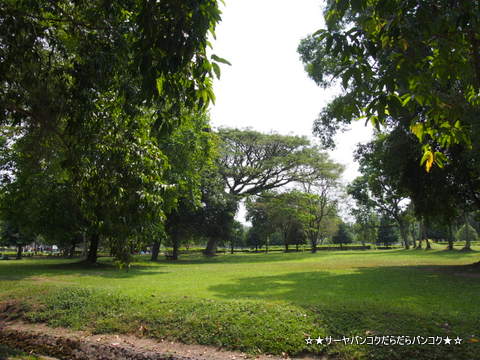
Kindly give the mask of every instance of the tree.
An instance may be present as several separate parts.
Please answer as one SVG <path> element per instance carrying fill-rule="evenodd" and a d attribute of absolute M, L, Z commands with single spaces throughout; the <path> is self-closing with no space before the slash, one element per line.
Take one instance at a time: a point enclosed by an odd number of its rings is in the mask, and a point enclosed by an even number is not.
<path fill-rule="evenodd" d="M 233 224 L 232 230 L 229 238 L 230 248 L 231 254 L 234 254 L 234 250 L 236 247 L 243 246 L 245 238 L 245 229 L 243 225 L 243 224 L 238 221 L 235 220 Z"/>
<path fill-rule="evenodd" d="M 169 201 L 175 202 L 166 175 L 168 160 L 159 147 L 158 140 L 167 138 L 184 118 L 183 109 L 204 111 L 213 98 L 212 77 L 219 74 L 219 63 L 226 61 L 216 56 L 207 57 L 208 33 L 213 33 L 220 16 L 217 1 L 204 0 L 193 3 L 179 3 L 175 1 L 150 2 L 59 1 L 52 3 L 18 2 L 7 1 L 0 5 L 0 32 L 7 35 L 0 39 L 2 81 L 0 88 L 0 123 L 17 127 L 21 137 L 9 137 L 9 143 L 28 138 L 33 146 L 21 148 L 21 152 L 34 163 L 48 166 L 53 158 L 43 156 L 43 149 L 52 151 L 55 164 L 60 164 L 63 171 L 58 172 L 62 183 L 71 187 L 76 206 L 80 209 L 90 241 L 88 260 L 95 263 L 100 238 L 109 239 L 117 258 L 126 259 L 132 242 L 147 238 L 164 219 L 164 210 L 171 207 Z"/>
<path fill-rule="evenodd" d="M 242 198 L 251 195 L 255 195 L 265 191 L 275 189 L 299 179 L 298 169 L 305 164 L 310 154 L 310 143 L 307 138 L 303 137 L 274 134 L 264 134 L 253 130 L 219 129 L 218 134 L 220 141 L 219 170 L 229 194 Z"/>
<path fill-rule="evenodd" d="M 374 208 L 386 215 L 392 218 L 397 222 L 405 248 L 409 250 L 408 225 L 406 214 L 408 202 L 408 193 L 400 184 L 400 178 L 399 168 L 396 164 L 402 159 L 390 158 L 385 150 L 389 138 L 381 134 L 377 134 L 376 138 L 368 144 L 358 146 L 355 157 L 360 164 L 361 177 L 356 178 L 348 188 L 348 192 L 360 205 L 369 208 Z"/>
<path fill-rule="evenodd" d="M 363 247 L 368 242 L 373 242 L 373 240 L 377 238 L 377 229 L 379 225 L 379 217 L 375 212 L 373 208 L 369 207 L 369 204 L 366 205 L 357 203 L 356 207 L 351 209 L 350 213 L 355 217 L 355 223 L 353 229 L 356 236 L 356 240 L 362 243 Z"/>
<path fill-rule="evenodd" d="M 398 234 L 396 230 L 395 222 L 385 216 L 380 219 L 380 223 L 378 231 L 377 243 L 383 244 L 385 247 L 389 247 L 393 244 L 397 243 L 399 239 L 398 238 Z"/>
<path fill-rule="evenodd" d="M 16 259 L 22 259 L 23 246 L 30 244 L 34 241 L 33 235 L 22 232 L 18 226 L 11 222 L 4 222 L 2 225 L 1 235 L 0 240 L 0 244 L 8 246 L 13 246 L 17 248 L 17 252 Z"/>
<path fill-rule="evenodd" d="M 480 138 L 477 129 L 480 110 L 480 49 L 478 37 L 479 11 L 480 2 L 438 1 L 357 1 L 341 0 L 327 2 L 325 13 L 327 28 L 319 31 L 302 41 L 299 50 L 309 76 L 321 86 L 329 86 L 337 81 L 341 82 L 344 92 L 324 108 L 314 125 L 314 131 L 327 146 L 334 146 L 332 135 L 357 119 L 368 119 L 378 128 L 382 125 L 390 140 L 390 149 L 386 151 L 387 163 L 395 163 L 398 169 L 396 189 L 407 194 L 415 204 L 415 215 L 423 219 L 423 223 L 444 222 L 451 228 L 451 221 L 463 212 L 478 209 L 480 205 Z M 425 164 L 425 170 L 419 168 L 419 164 Z"/>
<path fill-rule="evenodd" d="M 307 166 L 301 168 L 300 183 L 304 193 L 302 197 L 301 206 L 303 210 L 301 220 L 303 224 L 304 230 L 310 242 L 312 253 L 316 253 L 318 243 L 322 243 L 327 231 L 328 223 L 334 222 L 337 215 L 337 205 L 338 201 L 341 197 L 339 180 L 344 169 L 341 165 L 330 160 L 326 154 L 319 152 L 317 156 L 312 156 L 309 161 Z M 314 148 L 314 152 L 319 150 Z"/>
<path fill-rule="evenodd" d="M 347 225 L 343 222 L 341 222 L 338 227 L 337 233 L 332 237 L 332 242 L 335 244 L 340 244 L 341 249 L 342 248 L 344 244 L 348 244 L 353 242 L 353 237 Z"/>
<path fill-rule="evenodd" d="M 189 112 L 184 108 L 183 120 L 168 138 L 158 137 L 159 146 L 168 159 L 169 165 L 165 173 L 165 177 L 168 182 L 169 191 L 165 192 L 165 196 L 169 195 L 169 201 L 165 202 L 164 210 L 169 228 L 173 230 L 177 227 L 182 227 L 190 229 L 192 222 L 195 222 L 195 209 L 201 206 L 202 194 L 202 184 L 205 174 L 212 172 L 216 138 L 214 134 L 209 131 L 209 117 L 203 112 Z M 152 247 L 152 262 L 157 260 L 162 237 L 166 235 L 164 229 L 159 228 Z M 175 238 L 174 245 L 181 240 L 171 232 L 169 238 Z M 177 258 L 178 247 L 174 246 L 173 259 Z"/>
<path fill-rule="evenodd" d="M 248 196 L 259 194 L 266 191 L 276 189 L 301 179 L 305 170 L 314 157 L 325 159 L 325 155 L 311 145 L 307 138 L 295 136 L 287 136 L 275 134 L 263 134 L 254 130 L 221 129 L 217 132 L 220 139 L 219 149 L 218 170 L 220 175 L 224 182 L 225 190 L 232 202 L 238 202 Z M 216 247 L 216 240 L 211 238 L 205 251 L 206 255 L 213 255 Z"/>
<path fill-rule="evenodd" d="M 252 248 L 255 248 L 255 251 L 259 251 L 257 250 L 262 247 L 265 243 L 263 238 L 259 229 L 254 226 L 253 226 L 247 231 L 246 238 L 246 244 Z"/>
<path fill-rule="evenodd" d="M 336 80 L 341 80 L 344 93 L 332 101 L 324 110 L 316 124 L 317 134 L 325 129 L 328 136 L 354 119 L 366 118 L 377 125 L 403 121 L 424 145 L 422 161 L 428 172 L 434 163 L 441 167 L 447 158 L 442 150 L 456 144 L 470 144 L 470 136 L 475 133 L 471 125 L 478 122 L 478 111 L 480 103 L 480 41 L 478 37 L 478 25 L 480 21 L 479 1 L 466 2 L 441 0 L 415 1 L 392 0 L 387 2 L 378 0 L 371 1 L 329 0 L 325 10 L 325 20 L 327 28 L 319 31 L 302 41 L 299 50 L 309 75 L 321 86 L 327 86 Z"/>

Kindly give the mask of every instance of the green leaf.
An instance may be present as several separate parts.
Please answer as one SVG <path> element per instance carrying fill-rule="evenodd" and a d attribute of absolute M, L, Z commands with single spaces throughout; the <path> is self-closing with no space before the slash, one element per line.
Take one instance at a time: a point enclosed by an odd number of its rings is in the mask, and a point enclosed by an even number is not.
<path fill-rule="evenodd" d="M 221 71 L 219 65 L 216 63 L 212 63 L 212 67 L 214 71 L 217 78 L 218 79 L 220 79 L 221 73 Z"/>
<path fill-rule="evenodd" d="M 214 61 L 228 65 L 233 65 L 230 62 L 225 59 L 213 54 L 211 57 Z"/>
<path fill-rule="evenodd" d="M 165 79 L 163 76 L 156 79 L 156 85 L 159 96 L 160 95 L 163 93 L 164 86 L 165 80 Z"/>

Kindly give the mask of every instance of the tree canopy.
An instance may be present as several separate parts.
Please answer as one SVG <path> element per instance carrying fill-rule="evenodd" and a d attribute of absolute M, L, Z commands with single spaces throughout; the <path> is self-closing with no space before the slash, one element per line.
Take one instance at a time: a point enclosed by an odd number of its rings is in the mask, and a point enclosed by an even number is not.
<path fill-rule="evenodd" d="M 325 108 L 316 122 L 315 130 L 328 144 L 332 145 L 330 135 L 355 119 L 365 118 L 378 126 L 392 123 L 402 123 L 410 129 L 424 146 L 422 160 L 428 172 L 434 163 L 441 167 L 451 155 L 444 151 L 457 143 L 470 148 L 478 121 L 480 98 L 480 1 L 463 1 L 431 0 L 424 1 L 382 0 L 329 0 L 326 5 L 325 14 L 326 27 L 303 40 L 298 48 L 308 73 L 319 85 L 326 87 L 338 80 L 345 91 Z"/>
<path fill-rule="evenodd" d="M 52 192 L 44 192 L 41 204 L 51 201 L 55 191 L 63 188 L 71 201 L 70 208 L 81 214 L 81 227 L 89 235 L 91 246 L 90 261 L 96 261 L 96 248 L 101 237 L 109 240 L 116 255 L 127 252 L 133 239 L 137 241 L 151 234 L 180 197 L 199 198 L 196 170 L 209 159 L 195 151 L 171 172 L 176 155 L 181 154 L 178 142 L 189 141 L 207 127 L 204 113 L 209 102 L 213 101 L 212 78 L 220 73 L 219 64 L 226 61 L 215 55 L 207 57 L 208 35 L 214 33 L 220 14 L 217 1 L 209 0 L 191 2 L 161 1 L 128 1 L 109 2 L 95 0 L 91 1 L 22 2 L 8 1 L 0 3 L 0 32 L 5 35 L 0 38 L 0 72 L 2 79 L 0 86 L 0 124 L 14 129 L 5 135 L 4 149 L 17 154 L 2 163 L 2 169 L 12 174 L 4 183 L 3 200 L 12 207 L 14 188 L 25 194 L 32 193 L 35 184 L 27 179 L 32 175 L 54 184 Z M 32 214 L 32 201 L 25 201 L 24 214 Z M 182 126 L 185 136 L 182 140 L 174 130 Z M 187 126 L 193 135 L 188 138 L 185 131 Z M 35 225 L 35 233 L 44 231 Z M 189 145 L 195 148 L 196 140 Z"/>

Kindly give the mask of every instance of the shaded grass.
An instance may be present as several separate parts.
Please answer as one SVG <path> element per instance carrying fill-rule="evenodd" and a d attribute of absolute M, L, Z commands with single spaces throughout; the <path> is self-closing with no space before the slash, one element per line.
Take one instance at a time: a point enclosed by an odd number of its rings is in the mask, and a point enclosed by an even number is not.
<path fill-rule="evenodd" d="M 129 272 L 118 271 L 109 260 L 96 267 L 86 268 L 69 260 L 27 260 L 0 263 L 0 299 L 20 299 L 31 306 L 25 317 L 33 321 L 47 322 L 53 326 L 65 326 L 99 333 L 112 332 L 135 333 L 160 339 L 172 339 L 190 343 L 207 344 L 254 353 L 263 352 L 278 354 L 285 352 L 293 355 L 302 353 L 335 354 L 344 359 L 480 359 L 478 343 L 467 343 L 457 347 L 441 346 L 386 347 L 339 345 L 326 347 L 306 345 L 305 336 L 347 336 L 373 334 L 384 335 L 459 336 L 467 339 L 479 337 L 479 310 L 480 278 L 477 270 L 463 266 L 480 260 L 479 252 L 396 250 L 385 251 L 343 251 L 313 254 L 306 253 L 244 254 L 227 255 L 206 259 L 198 255 L 191 255 L 176 263 L 163 261 L 151 263 L 140 257 Z"/>
<path fill-rule="evenodd" d="M 0 359 L 11 360 L 41 360 L 37 356 L 28 354 L 21 351 L 15 350 L 8 347 L 4 345 L 0 344 Z"/>

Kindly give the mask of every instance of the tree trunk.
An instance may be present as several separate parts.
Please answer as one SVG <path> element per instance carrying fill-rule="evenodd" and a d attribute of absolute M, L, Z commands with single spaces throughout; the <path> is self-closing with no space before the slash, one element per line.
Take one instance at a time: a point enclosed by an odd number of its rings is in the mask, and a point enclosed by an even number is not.
<path fill-rule="evenodd" d="M 209 238 L 206 248 L 204 251 L 204 255 L 209 256 L 214 256 L 216 255 L 217 245 L 217 239 L 213 238 Z"/>
<path fill-rule="evenodd" d="M 16 259 L 22 259 L 23 246 L 21 245 L 17 245 L 17 254 Z"/>
<path fill-rule="evenodd" d="M 316 253 L 317 251 L 317 239 L 316 239 L 312 237 L 311 242 L 311 253 Z"/>
<path fill-rule="evenodd" d="M 404 244 L 405 249 L 410 249 L 410 245 L 409 243 L 407 227 L 403 220 L 398 222 L 401 237 Z"/>
<path fill-rule="evenodd" d="M 449 224 L 448 229 L 448 245 L 447 250 L 452 251 L 454 249 L 453 240 L 453 235 L 452 226 L 453 225 Z"/>
<path fill-rule="evenodd" d="M 285 250 L 286 253 L 288 253 L 289 249 L 288 236 L 288 232 L 285 230 L 283 230 L 283 234 L 282 232 L 284 242 Z"/>
<path fill-rule="evenodd" d="M 151 261 L 158 261 L 158 257 L 161 243 L 161 240 L 155 240 L 152 245 L 152 248 Z"/>
<path fill-rule="evenodd" d="M 99 233 L 95 233 L 91 235 L 90 240 L 90 245 L 87 257 L 87 262 L 94 264 L 97 262 L 98 249 L 99 243 Z"/>
<path fill-rule="evenodd" d="M 422 249 L 423 247 L 423 241 L 425 237 L 425 230 L 424 221 L 422 220 L 419 225 L 419 236 L 417 249 Z"/>
<path fill-rule="evenodd" d="M 69 258 L 73 258 L 75 254 L 76 243 L 74 242 L 71 246 L 69 250 L 68 256 Z"/>
<path fill-rule="evenodd" d="M 413 247 L 414 249 L 417 248 L 417 245 L 415 233 L 415 224 L 412 224 L 410 228 L 409 227 L 409 231 L 413 241 Z"/>
<path fill-rule="evenodd" d="M 426 243 L 426 249 L 424 250 L 431 250 L 431 246 L 430 242 L 428 238 L 425 239 Z"/>
<path fill-rule="evenodd" d="M 468 216 L 466 212 L 465 212 L 464 216 L 465 224 L 465 236 L 466 234 L 465 244 L 464 248 L 461 250 L 466 251 L 470 251 L 471 249 L 471 238 L 469 229 L 469 225 Z"/>
<path fill-rule="evenodd" d="M 173 247 L 172 256 L 172 260 L 178 260 L 179 252 L 179 248 L 180 244 L 179 237 L 177 234 L 173 234 L 172 237 L 172 243 Z"/>
<path fill-rule="evenodd" d="M 234 254 L 234 243 L 235 242 L 231 241 L 231 254 Z"/>

